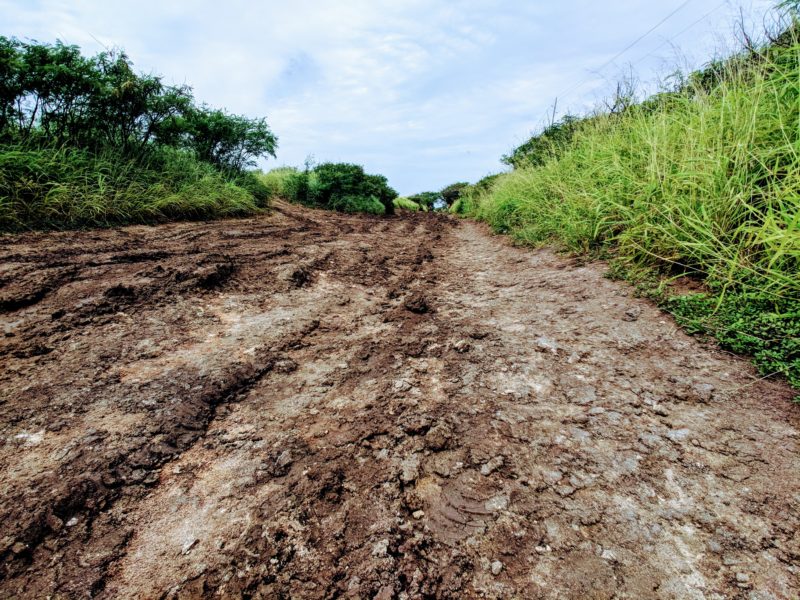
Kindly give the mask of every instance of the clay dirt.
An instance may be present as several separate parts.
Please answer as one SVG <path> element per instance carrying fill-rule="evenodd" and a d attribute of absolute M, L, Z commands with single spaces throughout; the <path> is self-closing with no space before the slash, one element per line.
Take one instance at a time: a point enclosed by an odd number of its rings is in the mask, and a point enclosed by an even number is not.
<path fill-rule="evenodd" d="M 795 599 L 800 597 L 800 411 L 786 382 L 760 377 L 748 362 L 682 332 L 670 317 L 623 282 L 606 279 L 607 265 L 515 246 L 478 224 L 425 212 L 390 218 L 334 214 L 278 203 L 270 214 L 246 219 L 71 232 L 29 233 L 0 237 L 0 598 L 356 598 Z"/>

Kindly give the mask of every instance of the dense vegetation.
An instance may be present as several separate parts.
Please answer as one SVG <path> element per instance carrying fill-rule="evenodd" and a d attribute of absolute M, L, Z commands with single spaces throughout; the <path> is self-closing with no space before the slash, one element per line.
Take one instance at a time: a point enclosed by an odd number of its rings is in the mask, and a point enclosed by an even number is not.
<path fill-rule="evenodd" d="M 779 35 L 759 46 L 752 43 L 741 53 L 681 79 L 674 87 L 642 102 L 615 102 L 613 110 L 599 111 L 581 119 L 570 116 L 554 124 L 504 158 L 514 170 L 465 189 L 450 210 L 478 218 L 525 244 L 554 244 L 573 252 L 606 254 L 615 260 L 615 272 L 638 282 L 650 293 L 655 293 L 690 331 L 715 335 L 725 347 L 752 355 L 764 375 L 784 373 L 794 385 L 800 385 L 800 50 L 797 17 L 793 13 Z M 703 292 L 677 297 L 666 284 L 680 277 L 700 280 Z"/>
<path fill-rule="evenodd" d="M 349 163 L 328 163 L 313 166 L 309 164 L 302 170 L 289 167 L 278 168 L 259 176 L 261 184 L 270 191 L 271 195 L 282 197 L 305 205 L 350 213 L 361 212 L 376 214 L 394 214 L 397 192 L 389 186 L 385 176 L 366 173 L 362 166 Z"/>
<path fill-rule="evenodd" d="M 245 171 L 258 157 L 275 154 L 277 141 L 264 119 L 251 119 L 196 104 L 189 86 L 168 86 L 157 76 L 135 73 L 131 62 L 123 52 L 109 51 L 85 58 L 77 47 L 57 43 L 50 45 L 0 37 L 0 229 L 10 230 L 32 227 L 62 227 L 146 221 L 177 217 L 209 217 L 250 213 L 267 200 L 266 191 L 257 179 Z"/>

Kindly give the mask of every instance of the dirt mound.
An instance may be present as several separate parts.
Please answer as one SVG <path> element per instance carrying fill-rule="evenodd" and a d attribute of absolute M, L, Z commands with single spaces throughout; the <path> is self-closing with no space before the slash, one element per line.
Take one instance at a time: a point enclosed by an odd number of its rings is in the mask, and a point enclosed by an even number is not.
<path fill-rule="evenodd" d="M 280 205 L 272 215 L 253 219 L 5 237 L 0 242 L 0 321 L 0 483 L 0 595 L 7 597 L 333 597 L 792 598 L 798 595 L 800 504 L 798 413 L 784 384 L 758 381 L 748 364 L 689 338 L 651 304 L 631 297 L 626 286 L 603 278 L 603 265 L 572 264 L 547 252 L 515 249 L 470 223 L 418 212 L 393 219 L 339 215 Z"/>

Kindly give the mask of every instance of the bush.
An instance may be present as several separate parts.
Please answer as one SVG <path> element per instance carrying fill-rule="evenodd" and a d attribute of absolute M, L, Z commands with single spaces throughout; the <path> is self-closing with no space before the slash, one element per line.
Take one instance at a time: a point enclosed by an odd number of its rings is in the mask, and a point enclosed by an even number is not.
<path fill-rule="evenodd" d="M 419 211 L 423 209 L 420 205 L 406 197 L 399 197 L 394 200 L 395 209 L 400 209 L 412 211 Z"/>
<path fill-rule="evenodd" d="M 442 201 L 441 192 L 422 192 L 417 194 L 411 195 L 408 199 L 417 204 L 425 210 L 430 211 L 434 210 L 436 203 Z"/>
<path fill-rule="evenodd" d="M 284 166 L 273 169 L 266 173 L 258 171 L 254 173 L 266 190 L 267 198 L 281 198 L 291 200 L 295 200 L 293 193 L 291 182 L 292 178 L 298 174 L 298 170 L 293 167 L 288 167 Z"/>
<path fill-rule="evenodd" d="M 354 213 L 361 212 L 375 214 L 385 214 L 385 207 L 374 197 L 366 197 L 360 196 L 346 195 L 344 196 L 338 196 L 331 200 L 329 204 L 329 208 L 338 211 L 348 213 Z"/>
<path fill-rule="evenodd" d="M 446 186 L 440 193 L 440 197 L 446 204 L 449 207 L 459 199 L 462 192 L 469 187 L 469 183 L 465 182 L 459 182 Z"/>
<path fill-rule="evenodd" d="M 365 173 L 362 166 L 348 163 L 323 163 L 312 169 L 308 168 L 302 171 L 295 171 L 287 175 L 284 184 L 287 198 L 298 203 L 347 212 L 357 212 L 361 206 L 364 212 L 375 213 L 375 203 L 382 208 L 380 212 L 390 214 L 394 212 L 394 201 L 398 193 L 390 187 L 385 177 Z"/>

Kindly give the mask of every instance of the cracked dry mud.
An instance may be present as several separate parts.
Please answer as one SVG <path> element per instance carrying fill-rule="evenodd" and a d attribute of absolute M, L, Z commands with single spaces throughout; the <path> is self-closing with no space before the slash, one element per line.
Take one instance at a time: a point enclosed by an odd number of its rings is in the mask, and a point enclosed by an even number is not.
<path fill-rule="evenodd" d="M 336 215 L 280 204 L 271 215 L 251 219 L 4 237 L 0 242 L 1 395 L 0 400 L 0 598 L 334 598 L 797 598 L 800 593 L 800 524 L 799 413 L 785 383 L 758 380 L 748 363 L 684 335 L 669 317 L 619 283 L 604 278 L 604 264 L 581 264 L 550 252 L 514 248 L 479 225 L 424 213 L 391 218 Z"/>

